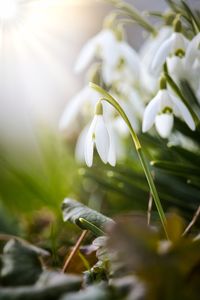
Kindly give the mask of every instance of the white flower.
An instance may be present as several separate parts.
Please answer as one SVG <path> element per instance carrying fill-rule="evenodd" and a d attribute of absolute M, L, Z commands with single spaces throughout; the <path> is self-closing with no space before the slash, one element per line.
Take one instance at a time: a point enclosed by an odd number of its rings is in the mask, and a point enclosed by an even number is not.
<path fill-rule="evenodd" d="M 167 138 L 171 132 L 173 125 L 173 115 L 180 117 L 182 117 L 191 130 L 195 130 L 195 124 L 193 119 L 189 111 L 183 102 L 172 94 L 165 88 L 162 88 L 157 94 L 151 101 L 147 106 L 144 113 L 142 130 L 145 132 L 149 130 L 153 126 L 154 122 L 157 130 L 161 137 Z"/>
<path fill-rule="evenodd" d="M 86 137 L 85 144 L 85 152 L 84 150 L 86 164 L 90 167 L 91 167 L 93 162 L 93 158 L 94 146 L 96 146 L 97 151 L 100 157 L 104 163 L 110 162 L 109 163 L 113 166 L 115 166 L 116 162 L 116 158 L 115 151 L 113 143 L 113 140 L 110 135 L 106 126 L 103 115 L 103 107 L 101 103 L 98 103 L 96 107 L 96 112 L 89 129 Z"/>
<path fill-rule="evenodd" d="M 173 33 L 159 48 L 156 52 L 153 60 L 151 66 L 151 72 L 156 75 L 159 75 L 162 70 L 163 65 L 165 62 L 167 57 L 171 54 L 176 54 L 176 52 L 182 50 L 185 54 L 187 46 L 189 42 L 183 35 L 181 32 L 181 25 L 180 21 L 176 21 L 175 26 L 177 27 L 176 32 Z"/>
<path fill-rule="evenodd" d="M 152 74 L 151 69 L 152 62 L 154 58 L 156 52 L 161 46 L 171 35 L 173 30 L 171 26 L 165 26 L 159 30 L 156 36 L 150 36 L 144 43 L 139 52 L 140 57 L 141 61 L 140 76 L 140 84 L 144 92 L 154 94 L 157 89 L 158 76 L 156 74 Z"/>
<path fill-rule="evenodd" d="M 194 90 L 195 91 L 197 90 L 200 82 L 199 78 L 200 66 L 200 61 L 198 53 L 196 48 L 196 56 L 190 55 L 192 50 L 191 49 L 190 44 L 187 49 L 185 54 L 180 51 L 178 54 L 167 58 L 166 60 L 169 74 L 170 74 L 174 81 L 178 84 L 180 83 L 180 80 L 186 80 Z M 198 49 L 199 53 L 200 55 L 200 51 Z"/>
<path fill-rule="evenodd" d="M 93 89 L 88 86 L 87 86 L 81 90 L 77 95 L 70 100 L 65 109 L 62 115 L 60 120 L 59 125 L 60 130 L 65 130 L 70 128 L 72 124 L 72 123 L 80 112 L 83 113 L 87 110 L 87 113 L 92 110 L 93 111 L 98 98 L 99 98 L 99 94 Z"/>
<path fill-rule="evenodd" d="M 125 64 L 129 66 L 131 69 L 137 71 L 139 63 L 138 55 L 135 50 L 130 47 L 125 41 L 117 39 L 117 38 L 113 30 L 107 29 L 103 29 L 100 33 L 88 41 L 82 50 L 75 66 L 75 71 L 80 72 L 84 70 L 91 62 L 95 57 L 101 58 L 104 63 L 113 69 L 117 68 L 118 64 L 119 64 L 120 60 L 123 60 Z"/>
<path fill-rule="evenodd" d="M 116 125 L 116 119 L 113 120 L 107 124 L 107 128 L 110 139 L 110 148 L 108 156 L 108 162 L 112 165 L 114 166 L 116 162 L 116 158 L 119 159 L 123 159 L 125 156 L 125 148 L 123 143 L 121 137 L 118 132 L 119 127 L 117 126 Z M 75 156 L 76 160 L 80 163 L 83 163 L 85 159 L 85 153 L 84 149 L 85 145 L 85 141 L 87 136 L 90 125 L 88 123 L 83 129 L 80 134 L 77 141 L 75 151 Z M 123 120 L 123 119 L 119 117 L 119 121 L 124 122 Z M 125 126 L 127 131 L 127 125 L 124 123 L 123 126 L 124 128 Z M 120 130 L 122 125 L 120 122 Z"/>
<path fill-rule="evenodd" d="M 172 27 L 170 26 L 165 26 L 159 30 L 156 36 L 150 36 L 144 43 L 140 50 L 140 57 L 142 62 L 148 71 L 150 68 L 152 61 L 154 58 L 156 52 L 167 39 L 171 36 L 172 32 Z"/>

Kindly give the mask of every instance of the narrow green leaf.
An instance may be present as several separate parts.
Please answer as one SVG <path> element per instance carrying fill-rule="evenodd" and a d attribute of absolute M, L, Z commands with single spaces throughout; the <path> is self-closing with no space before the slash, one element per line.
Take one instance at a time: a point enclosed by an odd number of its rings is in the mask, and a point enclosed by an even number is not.
<path fill-rule="evenodd" d="M 162 161 L 152 161 L 151 164 L 153 166 L 160 169 L 166 170 L 178 175 L 186 177 L 195 176 L 200 176 L 200 169 L 192 166 L 188 166 L 188 165 L 182 163 L 178 163 Z"/>
<path fill-rule="evenodd" d="M 80 224 L 80 227 L 84 229 L 90 230 L 94 235 L 99 236 L 105 235 L 104 231 L 103 231 L 96 226 L 90 222 L 84 219 L 85 218 L 80 218 L 78 223 L 76 224 Z"/>

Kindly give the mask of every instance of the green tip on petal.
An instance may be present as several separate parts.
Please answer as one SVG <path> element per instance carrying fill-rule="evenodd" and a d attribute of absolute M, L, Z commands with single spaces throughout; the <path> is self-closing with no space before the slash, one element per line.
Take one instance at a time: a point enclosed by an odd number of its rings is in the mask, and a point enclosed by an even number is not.
<path fill-rule="evenodd" d="M 103 106 L 101 102 L 102 101 L 98 101 L 97 105 L 96 103 L 95 111 L 95 115 L 103 115 Z"/>
<path fill-rule="evenodd" d="M 179 33 L 182 32 L 182 24 L 180 20 L 180 17 L 178 17 L 174 20 L 173 25 L 174 31 Z"/>
<path fill-rule="evenodd" d="M 110 13 L 104 20 L 103 24 L 103 28 L 112 29 L 114 29 L 115 28 L 118 14 L 114 12 Z"/>
<path fill-rule="evenodd" d="M 160 80 L 160 90 L 165 90 L 167 87 L 167 82 L 165 77 L 163 75 Z"/>
<path fill-rule="evenodd" d="M 183 58 L 185 55 L 185 51 L 181 49 L 177 49 L 175 53 L 175 56 L 177 56 L 181 58 Z"/>

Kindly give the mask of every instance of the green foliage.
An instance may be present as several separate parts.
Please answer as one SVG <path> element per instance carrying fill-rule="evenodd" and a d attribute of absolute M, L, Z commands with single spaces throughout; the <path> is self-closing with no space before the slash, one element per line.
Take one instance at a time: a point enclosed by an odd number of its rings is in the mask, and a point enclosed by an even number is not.
<path fill-rule="evenodd" d="M 77 201 L 72 199 L 66 198 L 63 203 L 62 205 L 63 217 L 64 221 L 69 221 L 73 223 L 73 224 L 77 224 L 80 228 L 85 229 L 90 229 L 94 234 L 98 235 L 102 235 L 103 231 L 99 231 L 98 229 L 105 229 L 105 227 L 110 225 L 114 223 L 111 219 L 96 211 L 91 209 Z M 94 225 L 95 227 L 91 226 Z"/>
<path fill-rule="evenodd" d="M 16 240 L 11 240 L 5 245 L 2 258 L 2 265 L 0 269 L 0 300 L 24 300 L 28 299 L 35 300 L 54 300 L 58 299 L 67 292 L 71 292 L 79 289 L 81 285 L 81 279 L 79 276 L 71 275 L 66 275 L 56 272 L 45 270 L 39 258 L 42 253 L 44 256 L 44 251 L 35 247 Z"/>
<path fill-rule="evenodd" d="M 42 207 L 46 206 L 56 213 L 60 213 L 60 204 L 64 198 L 71 190 L 76 173 L 76 167 L 69 150 L 67 150 L 64 141 L 55 133 L 48 134 L 50 133 L 47 131 L 41 131 L 39 135 L 36 139 L 37 143 L 31 152 L 26 152 L 26 155 L 21 154 L 21 152 L 16 150 L 10 154 L 1 148 L 0 155 L 0 189 L 1 201 L 13 214 L 26 212 L 26 214 Z M 74 193 L 76 192 L 74 188 Z"/>

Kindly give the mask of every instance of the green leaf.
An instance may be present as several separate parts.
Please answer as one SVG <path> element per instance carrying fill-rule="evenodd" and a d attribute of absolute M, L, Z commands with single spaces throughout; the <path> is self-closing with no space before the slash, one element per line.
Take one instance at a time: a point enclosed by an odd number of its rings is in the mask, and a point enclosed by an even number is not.
<path fill-rule="evenodd" d="M 5 246 L 3 252 L 2 259 L 2 266 L 0 275 L 0 279 L 3 286 L 10 286 L 29 285 L 34 284 L 37 280 L 39 276 L 42 272 L 42 267 L 41 262 L 38 256 L 38 252 L 32 247 L 21 242 L 22 241 L 11 239 Z"/>
<path fill-rule="evenodd" d="M 127 15 L 142 27 L 149 32 L 155 35 L 156 35 L 156 29 L 142 16 L 141 12 L 138 11 L 134 6 L 127 3 L 123 1 L 119 0 L 109 0 L 115 7 L 119 9 Z"/>
<path fill-rule="evenodd" d="M 189 6 L 186 2 L 182 0 L 181 2 L 184 8 L 191 20 L 194 24 L 195 30 L 197 34 L 200 30 L 200 24 L 198 20 L 193 12 Z"/>
<path fill-rule="evenodd" d="M 191 166 L 181 163 L 170 162 L 164 161 L 152 161 L 151 164 L 153 166 L 170 172 L 174 174 L 188 178 L 189 177 L 195 176 L 199 177 L 200 175 L 200 169 L 197 167 Z"/>
<path fill-rule="evenodd" d="M 85 218 L 81 218 L 78 220 L 78 224 L 80 224 L 81 228 L 83 228 L 91 231 L 91 233 L 92 231 L 94 235 L 99 236 L 106 234 L 100 229 L 96 226 L 90 222 L 84 219 Z"/>
<path fill-rule="evenodd" d="M 107 225 L 114 224 L 113 220 L 94 210 L 89 208 L 81 203 L 73 199 L 67 198 L 63 201 L 62 208 L 64 221 L 68 221 L 79 226 L 80 228 L 84 229 L 88 229 L 87 225 L 85 228 L 85 222 L 83 222 L 83 219 L 87 221 L 97 227 L 103 230 Z M 82 219 L 81 223 L 80 219 Z"/>
<path fill-rule="evenodd" d="M 107 300 L 112 299 L 109 294 L 110 294 L 106 284 L 100 284 L 96 285 L 90 286 L 89 287 L 83 290 L 78 293 L 75 293 L 67 295 L 61 298 L 61 300 Z"/>

